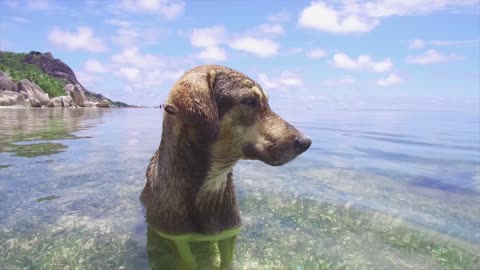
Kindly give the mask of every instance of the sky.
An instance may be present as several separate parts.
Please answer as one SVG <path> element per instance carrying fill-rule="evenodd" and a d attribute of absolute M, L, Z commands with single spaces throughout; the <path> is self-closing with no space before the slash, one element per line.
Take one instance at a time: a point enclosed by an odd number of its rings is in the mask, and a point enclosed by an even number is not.
<path fill-rule="evenodd" d="M 187 70 L 198 65 L 210 63 L 227 66 L 243 72 L 258 82 L 269 95 L 271 107 L 326 109 L 357 109 L 480 110 L 480 0 L 397 0 L 277 1 L 152 0 L 73 1 L 62 0 L 0 0 L 0 50 L 18 52 L 38 51 L 51 53 L 71 67 L 82 84 L 90 90 L 129 104 L 152 106 L 162 104 L 174 82 Z"/>

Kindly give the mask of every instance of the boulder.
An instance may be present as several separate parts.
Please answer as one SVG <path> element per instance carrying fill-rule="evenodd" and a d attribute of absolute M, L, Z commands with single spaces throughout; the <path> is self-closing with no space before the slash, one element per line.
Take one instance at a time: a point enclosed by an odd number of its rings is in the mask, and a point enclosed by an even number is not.
<path fill-rule="evenodd" d="M 68 89 L 69 93 L 73 100 L 73 104 L 76 106 L 83 107 L 88 107 L 87 100 L 86 100 L 84 92 L 82 88 L 79 84 L 75 84 L 72 90 L 70 86 Z"/>
<path fill-rule="evenodd" d="M 41 108 L 42 106 L 39 100 L 38 100 L 34 98 L 27 98 L 24 103 L 26 107 Z"/>
<path fill-rule="evenodd" d="M 75 106 L 73 104 L 73 100 L 71 96 L 62 96 L 63 106 L 64 107 L 71 107 Z"/>
<path fill-rule="evenodd" d="M 3 91 L 9 91 L 18 92 L 18 87 L 16 83 L 12 80 L 11 80 L 7 74 L 2 71 L 0 71 L 0 92 Z"/>
<path fill-rule="evenodd" d="M 72 107 L 73 103 L 73 101 L 71 97 L 69 96 L 58 96 L 60 97 L 51 98 L 47 106 L 48 107 L 66 107 L 64 108 Z"/>
<path fill-rule="evenodd" d="M 95 107 L 96 102 L 95 104 L 95 102 L 86 101 L 84 108 L 85 107 Z"/>
<path fill-rule="evenodd" d="M 66 95 L 70 95 L 70 91 L 71 93 L 74 89 L 74 85 L 72 84 L 67 84 L 63 89 L 63 90 Z"/>
<path fill-rule="evenodd" d="M 95 106 L 101 108 L 109 108 L 111 107 L 109 101 L 104 99 L 104 100 L 101 101 L 96 104 Z"/>
<path fill-rule="evenodd" d="M 20 105 L 24 105 L 25 99 L 23 95 L 17 92 L 9 91 L 4 91 L 0 92 L 0 106 L 5 106 Z"/>
<path fill-rule="evenodd" d="M 19 91 L 24 95 L 27 94 L 29 99 L 30 98 L 34 98 L 38 100 L 39 100 L 42 105 L 47 105 L 49 102 L 49 98 L 48 94 L 43 91 L 40 87 L 33 82 L 30 81 L 26 79 L 23 79 L 18 82 L 18 87 Z"/>

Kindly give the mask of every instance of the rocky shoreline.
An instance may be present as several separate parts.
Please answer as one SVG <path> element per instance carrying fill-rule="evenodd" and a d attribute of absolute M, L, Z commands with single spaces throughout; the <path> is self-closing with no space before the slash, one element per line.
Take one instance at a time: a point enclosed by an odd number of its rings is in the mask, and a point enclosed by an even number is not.
<path fill-rule="evenodd" d="M 71 108 L 88 107 L 108 108 L 113 107 L 107 99 L 99 100 L 91 100 L 85 95 L 85 91 L 80 84 L 67 84 L 63 89 L 65 95 L 51 98 L 35 83 L 25 79 L 15 82 L 8 77 L 3 71 L 0 71 L 0 106 L 29 107 L 39 108 L 44 107 L 54 108 L 55 107 Z"/>

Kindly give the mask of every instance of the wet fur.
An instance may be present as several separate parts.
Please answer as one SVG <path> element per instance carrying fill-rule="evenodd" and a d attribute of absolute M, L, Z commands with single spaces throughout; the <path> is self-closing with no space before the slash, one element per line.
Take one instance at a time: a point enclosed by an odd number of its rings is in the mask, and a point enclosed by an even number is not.
<path fill-rule="evenodd" d="M 235 194 L 235 188 L 232 177 L 232 168 L 239 159 L 254 159 L 261 160 L 271 165 L 282 165 L 301 153 L 293 147 L 292 140 L 302 134 L 270 110 L 266 93 L 252 80 L 240 72 L 222 66 L 204 65 L 193 69 L 184 74 L 173 87 L 166 102 L 161 143 L 151 160 L 146 173 L 147 182 L 140 198 L 145 207 L 147 221 L 159 230 L 170 233 L 184 233 L 188 232 L 215 233 L 241 225 Z M 260 103 L 253 109 L 241 103 L 244 99 L 253 97 Z"/>

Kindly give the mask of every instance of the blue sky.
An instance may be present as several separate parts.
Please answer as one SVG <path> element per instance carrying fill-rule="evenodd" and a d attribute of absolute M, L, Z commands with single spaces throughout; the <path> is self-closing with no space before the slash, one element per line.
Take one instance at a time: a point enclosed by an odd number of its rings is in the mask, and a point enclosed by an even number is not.
<path fill-rule="evenodd" d="M 113 99 L 139 105 L 157 105 L 162 103 L 174 81 L 185 71 L 194 66 L 206 63 L 214 63 L 238 69 L 258 81 L 269 94 L 274 107 L 346 108 L 457 109 L 479 110 L 480 88 L 480 2 L 476 0 L 449 0 L 427 1 L 419 0 L 271 1 L 157 0 L 80 1 L 30 0 L 24 1 L 0 0 L 0 50 L 19 52 L 39 51 L 50 52 L 72 67 L 81 83 L 92 91 L 99 92 Z"/>

